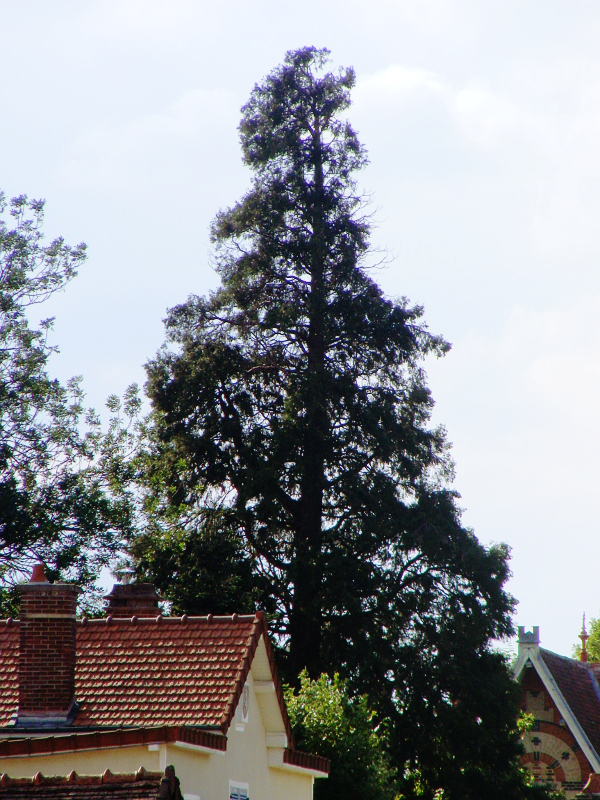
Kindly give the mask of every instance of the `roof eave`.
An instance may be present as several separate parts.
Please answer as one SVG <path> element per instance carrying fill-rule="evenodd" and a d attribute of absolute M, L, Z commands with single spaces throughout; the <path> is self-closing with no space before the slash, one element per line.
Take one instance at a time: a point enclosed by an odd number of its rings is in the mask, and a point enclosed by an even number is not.
<path fill-rule="evenodd" d="M 324 778 L 328 777 L 330 766 L 330 762 L 327 758 L 313 754 L 296 751 L 289 748 L 268 748 L 268 768 L 298 773 L 311 776 L 315 778 Z"/>
<path fill-rule="evenodd" d="M 63 753 L 133 747 L 143 745 L 177 743 L 194 746 L 206 752 L 224 752 L 227 747 L 227 738 L 219 734 L 196 728 L 190 728 L 183 726 L 159 726 L 122 729 L 84 733 L 72 733 L 65 735 L 15 738 L 0 740 L 0 759 L 10 757 L 27 757 Z"/>

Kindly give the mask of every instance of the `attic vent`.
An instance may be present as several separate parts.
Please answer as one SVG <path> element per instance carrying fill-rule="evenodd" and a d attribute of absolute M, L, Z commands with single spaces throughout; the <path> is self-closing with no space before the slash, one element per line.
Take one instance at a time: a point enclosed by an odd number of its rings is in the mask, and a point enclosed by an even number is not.
<path fill-rule="evenodd" d="M 249 800 L 249 785 L 246 783 L 241 783 L 230 781 L 230 787 L 229 796 L 230 800 Z"/>

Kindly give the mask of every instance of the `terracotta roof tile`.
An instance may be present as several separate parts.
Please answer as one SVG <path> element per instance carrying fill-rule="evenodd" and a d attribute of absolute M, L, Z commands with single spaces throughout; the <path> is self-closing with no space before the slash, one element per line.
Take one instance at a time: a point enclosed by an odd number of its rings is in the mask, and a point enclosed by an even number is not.
<path fill-rule="evenodd" d="M 0 727 L 7 725 L 16 711 L 18 703 L 18 665 L 19 643 L 19 625 L 11 620 L 0 622 Z"/>
<path fill-rule="evenodd" d="M 220 727 L 227 712 L 227 702 L 234 694 L 238 676 L 255 635 L 258 621 L 254 615 L 236 618 L 201 618 L 150 620 L 113 619 L 109 624 L 103 620 L 93 620 L 77 628 L 76 695 L 80 708 L 75 721 L 75 726 L 112 725 L 191 725 Z"/>
<path fill-rule="evenodd" d="M 577 660 L 561 656 L 540 648 L 540 654 L 572 712 L 585 732 L 596 753 L 600 756 L 600 689 L 598 685 L 598 679 L 600 675 L 600 665 L 596 664 L 581 662 Z"/>
<path fill-rule="evenodd" d="M 44 800 L 87 800 L 87 798 L 102 800 L 157 800 L 161 798 L 168 800 L 180 800 L 179 782 L 175 777 L 173 768 L 169 766 L 165 774 L 146 771 L 142 768 L 133 774 L 113 774 L 107 769 L 103 775 L 93 776 L 79 776 L 74 771 L 65 777 L 46 777 L 39 773 L 32 779 L 14 779 L 5 774 L 0 775 L 0 798 L 44 798 Z"/>

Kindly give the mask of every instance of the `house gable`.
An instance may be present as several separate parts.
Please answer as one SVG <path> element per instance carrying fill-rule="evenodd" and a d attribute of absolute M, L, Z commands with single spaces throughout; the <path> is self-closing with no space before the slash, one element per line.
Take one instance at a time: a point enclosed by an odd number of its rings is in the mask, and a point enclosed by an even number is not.
<path fill-rule="evenodd" d="M 531 666 L 524 668 L 521 678 L 522 706 L 523 710 L 534 717 L 532 728 L 523 734 L 522 739 L 525 749 L 525 754 L 521 760 L 523 765 L 527 767 L 536 782 L 559 784 L 566 791 L 580 791 L 592 772 L 590 764 L 579 744 L 567 725 L 539 675 L 532 664 L 528 662 Z"/>
<path fill-rule="evenodd" d="M 268 745 L 286 748 L 291 747 L 293 743 L 290 724 L 283 698 L 283 693 L 281 685 L 274 670 L 273 657 L 267 646 L 265 637 L 261 636 L 258 643 L 251 666 L 252 689 L 265 730 Z"/>

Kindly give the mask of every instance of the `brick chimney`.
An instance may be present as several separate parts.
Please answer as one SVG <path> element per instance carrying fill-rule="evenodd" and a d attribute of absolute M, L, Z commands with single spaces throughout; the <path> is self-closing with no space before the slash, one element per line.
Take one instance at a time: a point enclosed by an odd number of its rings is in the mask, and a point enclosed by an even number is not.
<path fill-rule="evenodd" d="M 21 585 L 19 672 L 19 706 L 17 724 L 32 727 L 68 724 L 75 710 L 76 605 L 80 589 L 74 585 L 58 582 L 49 584 L 42 564 L 36 564 L 29 582 Z"/>
<path fill-rule="evenodd" d="M 108 601 L 107 614 L 116 617 L 130 617 L 135 616 L 141 618 L 156 617 L 160 614 L 159 605 L 159 597 L 153 585 L 149 583 L 124 583 L 115 584 L 111 592 L 104 598 Z"/>

